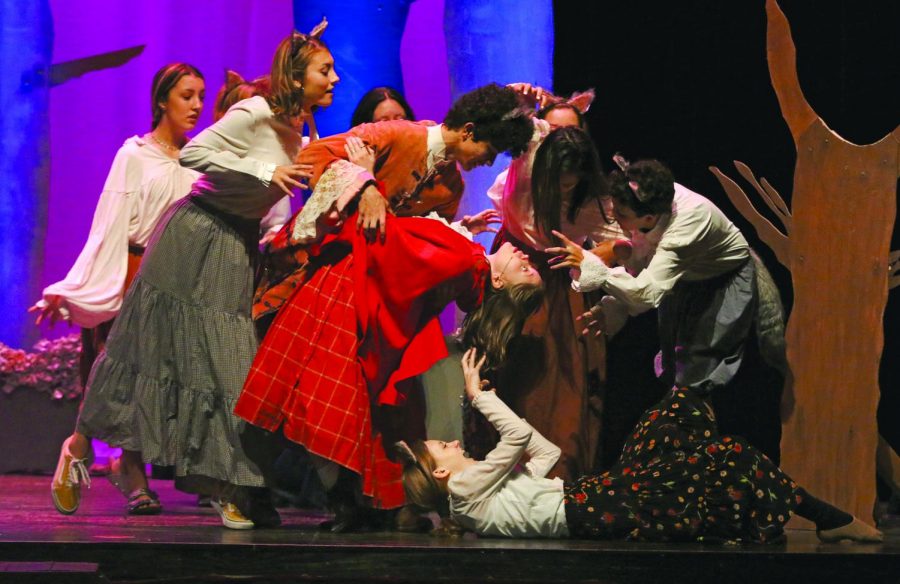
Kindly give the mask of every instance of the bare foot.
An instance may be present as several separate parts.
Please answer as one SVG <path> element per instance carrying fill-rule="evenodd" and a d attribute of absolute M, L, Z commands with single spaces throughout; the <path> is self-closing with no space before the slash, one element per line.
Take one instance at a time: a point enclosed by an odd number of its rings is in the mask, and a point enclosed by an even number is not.
<path fill-rule="evenodd" d="M 829 530 L 817 530 L 817 535 L 822 542 L 838 542 L 842 540 L 847 540 L 860 543 L 881 543 L 883 540 L 883 534 L 878 530 L 858 520 L 855 516 L 850 524 Z"/>

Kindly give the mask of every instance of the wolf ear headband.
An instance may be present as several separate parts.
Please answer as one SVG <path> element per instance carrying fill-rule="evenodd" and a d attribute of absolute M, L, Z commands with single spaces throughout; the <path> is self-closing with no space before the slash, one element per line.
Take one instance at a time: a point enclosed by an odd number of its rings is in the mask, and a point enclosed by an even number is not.
<path fill-rule="evenodd" d="M 647 195 L 640 190 L 640 186 L 636 180 L 629 180 L 628 184 L 630 188 L 639 202 L 644 203 L 648 197 Z M 617 153 L 611 158 L 617 166 L 627 177 L 628 175 L 627 171 L 630 165 L 629 161 L 624 158 L 620 153 Z"/>
<path fill-rule="evenodd" d="M 293 30 L 292 37 L 292 43 L 291 51 L 292 55 L 302 46 L 308 42 L 311 39 L 319 40 L 326 29 L 328 25 L 327 18 L 323 17 L 322 21 L 313 28 L 307 35 Z"/>

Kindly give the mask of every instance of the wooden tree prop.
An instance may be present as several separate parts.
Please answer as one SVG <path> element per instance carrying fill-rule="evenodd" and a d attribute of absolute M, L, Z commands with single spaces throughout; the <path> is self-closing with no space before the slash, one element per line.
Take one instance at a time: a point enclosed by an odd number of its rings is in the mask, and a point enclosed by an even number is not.
<path fill-rule="evenodd" d="M 740 186 L 714 167 L 710 167 L 737 209 L 748 219 L 792 276 L 794 303 L 786 331 L 787 354 L 793 377 L 793 405 L 785 415 L 782 443 L 782 466 L 793 478 L 813 493 L 871 523 L 875 498 L 876 408 L 879 395 L 878 376 L 883 344 L 883 316 L 889 288 L 900 284 L 900 251 L 890 252 L 890 242 L 896 211 L 896 183 L 900 166 L 900 127 L 876 143 L 861 146 L 848 142 L 829 128 L 804 98 L 796 71 L 796 53 L 787 19 L 775 0 L 767 0 L 767 52 L 770 75 L 780 106 L 794 140 L 797 154 L 790 210 L 776 190 L 764 179 L 758 182 L 746 164 L 734 161 L 738 171 L 755 189 L 784 227 L 783 232 L 758 212 Z"/>

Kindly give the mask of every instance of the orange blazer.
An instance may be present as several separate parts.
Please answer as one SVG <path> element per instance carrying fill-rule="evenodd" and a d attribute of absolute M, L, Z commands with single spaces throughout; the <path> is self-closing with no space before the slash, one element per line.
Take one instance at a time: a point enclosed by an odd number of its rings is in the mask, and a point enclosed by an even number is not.
<path fill-rule="evenodd" d="M 313 176 L 310 180 L 310 189 L 314 188 L 321 176 L 336 159 L 348 159 L 344 146 L 347 137 L 352 135 L 360 138 L 375 150 L 376 155 L 374 177 L 383 184 L 385 194 L 397 216 L 422 216 L 434 211 L 449 221 L 453 220 L 463 193 L 463 181 L 456 163 L 445 163 L 429 176 L 426 170 L 427 150 L 427 126 L 433 126 L 434 122 L 414 122 L 402 120 L 395 120 L 360 125 L 344 133 L 316 140 L 301 151 L 296 161 L 313 165 Z"/>

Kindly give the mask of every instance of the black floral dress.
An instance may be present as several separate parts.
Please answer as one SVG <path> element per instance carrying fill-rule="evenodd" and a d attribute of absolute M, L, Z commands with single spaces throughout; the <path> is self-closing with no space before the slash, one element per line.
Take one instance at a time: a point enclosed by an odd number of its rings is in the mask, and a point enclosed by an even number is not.
<path fill-rule="evenodd" d="M 796 484 L 769 459 L 741 438 L 718 435 L 712 411 L 702 399 L 688 389 L 674 389 L 654 407 L 646 411 L 628 440 L 616 465 L 604 474 L 583 477 L 565 485 L 566 518 L 571 536 L 608 539 L 627 539 L 651 541 L 697 541 L 723 543 L 768 542 L 779 539 L 798 499 Z"/>

